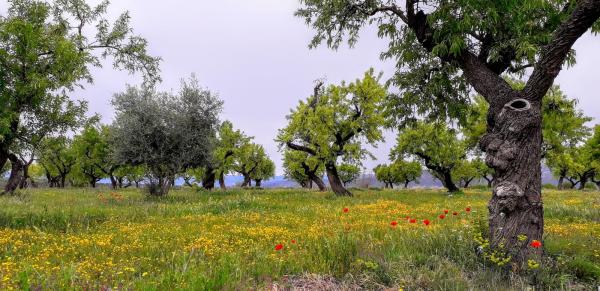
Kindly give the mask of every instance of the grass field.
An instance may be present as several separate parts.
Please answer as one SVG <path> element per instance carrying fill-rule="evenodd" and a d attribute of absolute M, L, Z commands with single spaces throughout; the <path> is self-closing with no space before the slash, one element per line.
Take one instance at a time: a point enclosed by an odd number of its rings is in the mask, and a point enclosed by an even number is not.
<path fill-rule="evenodd" d="M 463 194 L 449 196 L 439 190 L 413 190 L 399 191 L 355 190 L 355 198 L 336 198 L 332 194 L 295 190 L 237 190 L 208 193 L 187 189 L 173 190 L 166 198 L 151 198 L 134 189 L 112 192 L 108 190 L 76 189 L 59 190 L 51 189 L 28 190 L 16 196 L 0 197 L 0 289 L 142 289 L 159 290 L 182 289 L 260 289 L 298 287 L 314 288 L 419 289 L 490 289 L 525 289 L 533 284 L 544 289 L 571 289 L 594 290 L 600 282 L 600 192 L 545 191 L 545 236 L 543 243 L 548 258 L 522 276 L 513 275 L 497 258 L 483 258 L 476 250 L 482 243 L 478 236 L 485 233 L 488 191 L 470 190 Z M 445 209 L 449 212 L 441 219 Z"/>

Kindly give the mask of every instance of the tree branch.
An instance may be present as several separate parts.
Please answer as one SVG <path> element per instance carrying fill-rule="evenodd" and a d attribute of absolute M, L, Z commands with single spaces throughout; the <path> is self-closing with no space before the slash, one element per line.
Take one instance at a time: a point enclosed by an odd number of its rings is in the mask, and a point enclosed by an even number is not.
<path fill-rule="evenodd" d="M 293 143 L 288 141 L 286 144 L 288 147 L 294 150 L 302 151 L 312 155 L 315 156 L 317 155 L 316 151 L 308 147 L 299 145 Z"/>
<path fill-rule="evenodd" d="M 553 34 L 552 40 L 542 49 L 539 60 L 523 91 L 526 96 L 531 96 L 535 100 L 541 100 L 554 81 L 575 41 L 585 33 L 595 22 L 600 16 L 600 1 L 596 0 L 584 0 L 578 1 L 574 10 L 570 17 L 557 28 Z"/>

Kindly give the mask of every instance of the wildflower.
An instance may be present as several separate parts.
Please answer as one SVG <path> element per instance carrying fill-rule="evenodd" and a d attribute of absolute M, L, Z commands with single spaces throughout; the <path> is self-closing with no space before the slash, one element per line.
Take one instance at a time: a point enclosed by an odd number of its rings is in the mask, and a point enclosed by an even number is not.
<path fill-rule="evenodd" d="M 275 250 L 278 251 L 282 249 L 283 247 L 283 245 L 281 244 L 279 244 L 275 246 Z"/>
<path fill-rule="evenodd" d="M 444 212 L 446 214 L 450 213 L 449 212 L 449 210 L 445 209 Z"/>
<path fill-rule="evenodd" d="M 426 220 L 423 220 L 423 222 L 427 227 L 430 223 L 431 222 L 427 219 L 424 219 Z"/>
<path fill-rule="evenodd" d="M 410 223 L 416 223 L 416 219 L 410 219 Z"/>
<path fill-rule="evenodd" d="M 440 214 L 439 217 L 440 219 L 444 219 L 445 217 L 445 215 L 444 214 Z"/>
<path fill-rule="evenodd" d="M 391 224 L 392 227 L 398 226 L 396 225 L 398 224 L 397 221 L 392 221 Z"/>
<path fill-rule="evenodd" d="M 297 243 L 296 242 L 296 240 L 292 239 L 291 242 L 293 244 Z"/>
<path fill-rule="evenodd" d="M 406 216 L 405 219 L 408 220 L 411 218 L 408 216 Z"/>
<path fill-rule="evenodd" d="M 469 208 L 468 206 L 465 210 L 467 211 L 465 212 L 470 212 L 471 210 L 470 206 Z"/>
<path fill-rule="evenodd" d="M 533 240 L 530 244 L 530 246 L 534 248 L 538 248 L 541 247 L 542 243 L 538 240 Z"/>
<path fill-rule="evenodd" d="M 345 213 L 348 213 L 349 211 L 349 207 L 348 209 L 347 207 L 343 209 L 344 214 Z"/>
<path fill-rule="evenodd" d="M 541 265 L 534 260 L 530 260 L 532 259 L 528 260 L 528 267 L 533 270 L 534 269 L 540 268 L 538 267 Z"/>
<path fill-rule="evenodd" d="M 527 240 L 527 236 L 525 234 L 521 234 L 517 236 L 517 237 L 519 241 L 523 241 Z"/>
<path fill-rule="evenodd" d="M 452 213 L 454 216 L 458 215 L 458 211 L 457 213 L 456 211 Z"/>

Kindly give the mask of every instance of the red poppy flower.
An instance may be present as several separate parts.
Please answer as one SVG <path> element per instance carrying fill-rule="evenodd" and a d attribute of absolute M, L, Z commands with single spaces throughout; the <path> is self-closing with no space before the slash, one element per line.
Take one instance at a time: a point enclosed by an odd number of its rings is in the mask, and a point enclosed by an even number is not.
<path fill-rule="evenodd" d="M 348 208 L 344 208 L 343 211 L 345 213 L 349 212 L 349 209 Z"/>
<path fill-rule="evenodd" d="M 410 219 L 410 223 L 416 223 L 416 219 Z"/>
<path fill-rule="evenodd" d="M 470 212 L 471 210 L 470 206 L 469 208 L 468 206 L 465 210 L 467 211 L 465 212 Z"/>
<path fill-rule="evenodd" d="M 275 250 L 278 251 L 282 249 L 283 247 L 283 245 L 281 244 L 279 244 L 275 246 Z"/>
<path fill-rule="evenodd" d="M 408 216 L 406 216 L 405 219 L 408 220 L 411 218 Z"/>
<path fill-rule="evenodd" d="M 424 219 L 426 220 L 423 220 L 423 222 L 427 227 L 430 223 L 431 222 L 427 219 Z"/>
<path fill-rule="evenodd" d="M 296 240 L 291 240 L 291 243 L 294 244 L 296 243 Z"/>
<path fill-rule="evenodd" d="M 444 210 L 444 213 L 447 214 L 449 213 L 449 210 L 445 209 L 447 210 Z"/>
<path fill-rule="evenodd" d="M 534 248 L 538 248 L 542 246 L 542 243 L 541 242 L 537 240 L 533 240 L 530 244 L 530 246 Z"/>
<path fill-rule="evenodd" d="M 393 227 L 397 226 L 398 222 L 397 221 L 393 221 L 390 223 L 392 227 Z"/>
<path fill-rule="evenodd" d="M 445 217 L 445 215 L 444 214 L 440 214 L 439 217 L 440 219 L 444 219 Z"/>
<path fill-rule="evenodd" d="M 456 216 L 457 214 L 458 216 L 458 212 L 453 212 L 452 214 Z"/>

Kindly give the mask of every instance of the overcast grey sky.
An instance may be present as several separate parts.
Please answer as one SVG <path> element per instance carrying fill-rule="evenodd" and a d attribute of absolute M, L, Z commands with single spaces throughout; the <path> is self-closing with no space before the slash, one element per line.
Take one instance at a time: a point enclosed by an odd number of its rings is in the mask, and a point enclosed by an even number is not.
<path fill-rule="evenodd" d="M 255 137 L 256 142 L 264 145 L 268 153 L 278 166 L 277 173 L 281 173 L 281 157 L 273 140 L 279 128 L 285 126 L 285 116 L 298 101 L 311 94 L 314 79 L 325 77 L 328 82 L 336 83 L 342 80 L 354 80 L 372 67 L 388 76 L 393 73 L 394 64 L 390 62 L 381 62 L 377 56 L 385 47 L 386 41 L 378 39 L 373 32 L 363 33 L 356 47 L 352 49 L 345 48 L 335 51 L 323 47 L 309 51 L 307 46 L 314 32 L 301 20 L 292 15 L 299 6 L 298 0 L 238 0 L 200 1 L 178 0 L 163 1 L 153 0 L 119 0 L 112 3 L 108 11 L 113 19 L 122 11 L 130 10 L 134 31 L 148 39 L 150 53 L 164 58 L 161 65 L 163 81 L 159 86 L 162 90 L 177 90 L 180 79 L 195 72 L 202 85 L 218 93 L 225 103 L 222 119 L 231 120 L 236 127 Z M 568 96 L 579 99 L 581 108 L 590 116 L 600 120 L 600 38 L 588 34 L 575 44 L 578 62 L 574 67 L 562 71 L 556 81 Z M 113 70 L 109 63 L 104 68 L 94 71 L 95 83 L 87 86 L 85 90 L 75 92 L 74 97 L 89 100 L 90 111 L 100 113 L 105 123 L 110 123 L 114 115 L 109 101 L 114 93 L 124 90 L 126 84 L 138 84 L 142 78 Z M 369 172 L 377 163 L 387 162 L 387 155 L 395 140 L 393 134 L 388 134 L 388 139 L 372 152 L 380 161 L 364 161 Z M 0 0 L 0 11 L 6 12 L 6 1 Z"/>

